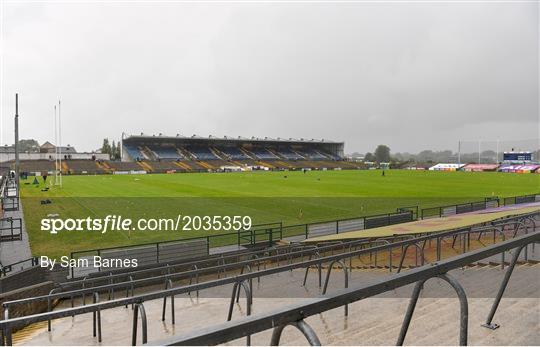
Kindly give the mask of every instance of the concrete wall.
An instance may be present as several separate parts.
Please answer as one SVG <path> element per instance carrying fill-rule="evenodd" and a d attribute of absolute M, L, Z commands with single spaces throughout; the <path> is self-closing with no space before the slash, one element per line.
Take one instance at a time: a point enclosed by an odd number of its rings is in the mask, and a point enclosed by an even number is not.
<path fill-rule="evenodd" d="M 44 295 L 48 294 L 56 285 L 51 281 L 47 281 L 0 294 L 0 304 L 7 301 L 11 301 L 26 298 Z M 44 312 L 47 310 L 47 301 L 43 300 L 26 304 L 15 305 L 9 308 L 10 318 L 19 317 Z M 4 311 L 0 309 L 0 318 L 4 320 Z"/>
<path fill-rule="evenodd" d="M 48 281 L 58 283 L 67 281 L 68 269 L 66 268 L 57 267 L 51 271 L 45 268 L 36 266 L 34 267 L 28 268 L 0 278 L 0 293 L 4 293 Z"/>

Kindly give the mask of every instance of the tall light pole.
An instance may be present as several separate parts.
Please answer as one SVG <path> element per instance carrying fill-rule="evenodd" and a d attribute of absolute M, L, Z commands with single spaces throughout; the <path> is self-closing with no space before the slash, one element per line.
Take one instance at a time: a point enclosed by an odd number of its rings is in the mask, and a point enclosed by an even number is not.
<path fill-rule="evenodd" d="M 15 143 L 14 147 L 15 151 L 15 179 L 17 186 L 17 194 L 18 196 L 19 182 L 19 173 L 20 169 L 19 154 L 19 138 L 18 117 L 19 117 L 18 112 L 18 93 L 16 93 L 15 96 L 15 116 L 14 120 L 15 138 Z"/>
<path fill-rule="evenodd" d="M 462 141 L 458 140 L 458 163 L 460 166 L 461 162 L 461 142 Z"/>
<path fill-rule="evenodd" d="M 497 138 L 496 145 L 496 163 L 499 163 L 499 144 L 500 140 L 498 139 Z"/>
<path fill-rule="evenodd" d="M 55 145 L 55 185 L 58 185 L 58 171 L 59 167 L 58 160 L 58 138 L 57 119 L 57 107 L 58 106 L 54 105 L 54 125 L 55 141 L 54 139 Z"/>
<path fill-rule="evenodd" d="M 123 161 L 123 145 L 124 133 L 123 131 L 121 135 L 120 148 L 120 161 Z"/>
<path fill-rule="evenodd" d="M 58 144 L 59 162 L 60 169 L 59 176 L 59 180 L 60 188 L 62 188 L 62 147 L 61 126 L 61 102 L 59 99 L 58 104 L 58 140 L 59 146 Z"/>
<path fill-rule="evenodd" d="M 479 138 L 478 143 L 478 164 L 482 163 L 481 162 L 481 141 Z"/>

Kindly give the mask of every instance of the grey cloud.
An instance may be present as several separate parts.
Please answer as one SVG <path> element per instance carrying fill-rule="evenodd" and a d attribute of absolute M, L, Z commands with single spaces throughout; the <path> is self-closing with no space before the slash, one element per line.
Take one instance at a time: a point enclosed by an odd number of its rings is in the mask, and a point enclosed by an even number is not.
<path fill-rule="evenodd" d="M 459 138 L 539 138 L 538 3 L 332 3 L 223 3 L 219 4 L 167 3 L 77 3 L 46 3 L 18 4 L 4 3 L 3 23 L 2 132 L 4 142 L 12 142 L 13 93 L 21 93 L 21 135 L 44 141 L 52 138 L 52 105 L 61 96 L 64 107 L 64 141 L 85 150 L 97 147 L 103 137 L 119 138 L 122 131 L 133 133 L 202 134 L 284 137 L 325 138 L 345 141 L 347 151 L 371 151 L 378 143 L 387 143 L 395 151 L 418 151 L 425 148 L 456 149 Z"/>

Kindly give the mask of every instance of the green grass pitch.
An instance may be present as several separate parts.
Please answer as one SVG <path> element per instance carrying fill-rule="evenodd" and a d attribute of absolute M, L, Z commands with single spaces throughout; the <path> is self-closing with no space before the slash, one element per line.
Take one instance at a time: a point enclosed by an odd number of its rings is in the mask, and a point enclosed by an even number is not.
<path fill-rule="evenodd" d="M 39 186 L 33 185 L 33 177 L 21 182 L 22 202 L 33 255 L 67 256 L 72 251 L 201 236 L 222 231 L 156 231 L 110 232 L 103 234 L 95 232 L 66 231 L 53 235 L 40 229 L 40 220 L 50 214 L 57 214 L 61 219 L 72 218 L 101 217 L 113 214 L 131 218 L 150 218 L 173 217 L 177 215 L 250 215 L 255 223 L 282 222 L 286 225 L 328 220 L 390 212 L 401 206 L 419 205 L 421 208 L 481 200 L 485 197 L 496 196 L 503 197 L 535 193 L 540 192 L 540 175 L 528 174 L 445 172 L 389 170 L 384 178 L 379 170 L 365 171 L 352 171 L 268 172 L 133 175 L 64 176 L 62 189 L 39 180 Z M 51 204 L 42 205 L 40 200 L 51 199 Z M 45 186 L 49 187 L 49 191 L 42 191 Z"/>

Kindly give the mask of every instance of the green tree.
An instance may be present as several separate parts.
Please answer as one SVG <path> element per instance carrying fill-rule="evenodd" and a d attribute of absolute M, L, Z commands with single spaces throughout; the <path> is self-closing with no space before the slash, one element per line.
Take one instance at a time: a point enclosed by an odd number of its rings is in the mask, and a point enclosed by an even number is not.
<path fill-rule="evenodd" d="M 111 151 L 112 149 L 108 138 L 105 138 L 103 141 L 103 146 L 102 144 L 101 152 L 107 154 L 111 155 Z"/>
<path fill-rule="evenodd" d="M 389 163 L 391 158 L 390 157 L 390 149 L 388 146 L 384 145 L 378 145 L 374 153 L 377 162 L 382 163 L 382 162 L 387 163 Z"/>
<path fill-rule="evenodd" d="M 39 152 L 40 148 L 39 144 L 36 140 L 32 139 L 21 139 L 18 144 L 19 148 L 19 152 L 24 152 L 35 153 Z"/>
<path fill-rule="evenodd" d="M 369 152 L 365 154 L 364 159 L 365 162 L 374 162 L 376 159 L 374 155 L 370 152 Z"/>
<path fill-rule="evenodd" d="M 113 139 L 112 143 L 110 155 L 110 159 L 112 160 L 116 160 L 116 153 L 117 147 L 114 140 Z"/>

